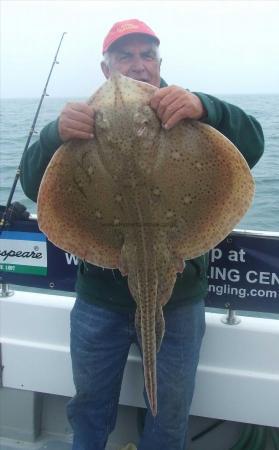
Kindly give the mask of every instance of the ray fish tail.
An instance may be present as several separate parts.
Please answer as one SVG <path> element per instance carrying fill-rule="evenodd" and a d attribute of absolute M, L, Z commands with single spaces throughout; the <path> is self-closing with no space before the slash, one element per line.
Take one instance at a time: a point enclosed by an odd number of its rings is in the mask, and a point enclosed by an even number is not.
<path fill-rule="evenodd" d="M 143 362 L 145 386 L 148 399 L 153 416 L 156 416 L 157 412 L 157 387 L 156 360 L 157 346 L 163 336 L 157 336 L 156 329 L 157 301 L 157 294 L 158 282 L 157 273 L 154 265 L 150 263 L 154 256 L 149 259 L 148 263 L 137 272 L 137 282 L 139 299 L 136 315 L 135 323 L 139 341 L 141 345 Z"/>

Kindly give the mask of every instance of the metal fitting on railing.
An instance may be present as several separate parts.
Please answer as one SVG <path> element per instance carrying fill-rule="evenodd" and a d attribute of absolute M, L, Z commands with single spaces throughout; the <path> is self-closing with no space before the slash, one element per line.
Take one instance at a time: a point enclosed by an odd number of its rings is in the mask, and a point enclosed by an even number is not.
<path fill-rule="evenodd" d="M 228 308 L 227 313 L 221 320 L 224 324 L 229 325 L 238 325 L 241 321 L 241 319 L 236 315 L 236 311 L 230 308 L 228 304 Z"/>
<path fill-rule="evenodd" d="M 9 285 L 5 283 L 1 283 L 3 284 L 0 284 L 0 297 L 8 297 L 14 295 L 14 291 L 13 291 L 9 289 Z"/>

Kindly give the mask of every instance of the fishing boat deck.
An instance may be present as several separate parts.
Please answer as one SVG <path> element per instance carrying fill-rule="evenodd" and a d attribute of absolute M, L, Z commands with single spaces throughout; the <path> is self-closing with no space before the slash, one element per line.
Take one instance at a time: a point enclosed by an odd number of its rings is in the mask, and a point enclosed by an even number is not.
<path fill-rule="evenodd" d="M 219 423 L 211 419 L 191 416 L 190 419 L 190 436 L 187 450 L 217 450 L 227 450 L 239 440 L 247 425 L 242 423 L 228 421 L 224 421 Z M 105 450 L 136 450 L 136 446 L 139 438 L 138 433 L 135 429 L 136 413 L 135 408 L 124 407 L 120 407 L 119 415 L 115 430 L 110 437 Z M 18 440 L 0 438 L 0 450 L 71 450 L 71 436 L 58 437 L 50 434 L 44 436 L 40 436 L 35 442 L 26 442 Z M 270 435 L 268 435 L 264 450 L 273 450 L 274 446 Z M 204 434 L 204 430 L 209 430 Z"/>
<path fill-rule="evenodd" d="M 21 449 L 32 450 L 71 450 L 71 444 L 61 440 L 57 440 L 46 438 L 44 439 L 40 439 L 38 442 L 34 443 L 19 441 L 8 439 L 0 439 L 0 450 L 17 450 Z"/>

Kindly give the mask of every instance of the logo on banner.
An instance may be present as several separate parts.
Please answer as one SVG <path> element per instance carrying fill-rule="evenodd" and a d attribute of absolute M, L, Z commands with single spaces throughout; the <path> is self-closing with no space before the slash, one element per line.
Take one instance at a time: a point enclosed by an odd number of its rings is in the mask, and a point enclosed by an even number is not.
<path fill-rule="evenodd" d="M 5 231 L 0 234 L 0 271 L 5 272 L 23 274 L 46 276 L 47 274 L 47 249 L 46 238 L 43 233 L 24 232 L 12 231 Z"/>

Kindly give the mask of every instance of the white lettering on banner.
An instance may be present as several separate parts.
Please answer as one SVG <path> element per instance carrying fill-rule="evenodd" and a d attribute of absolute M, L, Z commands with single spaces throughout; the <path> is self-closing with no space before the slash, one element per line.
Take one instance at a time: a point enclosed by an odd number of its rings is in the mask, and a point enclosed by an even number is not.
<path fill-rule="evenodd" d="M 279 276 L 274 272 L 264 272 L 262 271 L 258 272 L 254 270 L 250 270 L 245 274 L 241 274 L 238 269 L 227 269 L 226 267 L 210 266 L 208 273 L 208 278 L 214 280 L 219 280 L 226 281 L 237 282 L 245 278 L 247 282 L 252 284 L 257 283 L 264 285 L 273 285 L 271 286 L 279 285 Z"/>
<path fill-rule="evenodd" d="M 228 280 L 233 282 L 237 282 L 240 281 L 240 275 L 239 270 L 235 269 L 228 269 L 224 267 L 222 268 L 214 266 L 211 266 L 209 270 L 209 278 L 217 280 L 221 280 L 225 281 Z"/>
<path fill-rule="evenodd" d="M 69 253 L 67 253 L 65 252 L 66 261 L 68 265 L 75 264 L 73 265 L 78 265 L 78 258 L 75 256 Z"/>
<path fill-rule="evenodd" d="M 260 271 L 254 270 L 249 270 L 250 268 L 246 260 L 246 251 L 242 248 L 237 250 L 233 249 L 221 249 L 217 247 L 210 251 L 210 262 L 216 264 L 209 267 L 208 278 L 212 280 L 230 281 L 233 282 L 245 281 L 252 284 L 270 285 L 272 286 L 279 285 L 279 274 L 275 272 Z M 244 267 L 237 269 L 227 267 L 234 264 L 226 264 L 226 260 L 232 263 L 244 263 Z M 248 265 L 247 269 L 244 268 L 246 264 Z M 218 264 L 222 264 L 221 268 Z"/>
<path fill-rule="evenodd" d="M 258 272 L 251 270 L 246 273 L 246 280 L 250 283 L 255 283 L 271 285 L 279 285 L 279 278 L 277 274 L 273 272 Z"/>
<path fill-rule="evenodd" d="M 230 250 L 228 253 L 228 260 L 238 262 L 245 262 L 244 255 L 245 255 L 245 251 L 242 249 L 238 250 L 240 251 L 234 250 Z"/>
<path fill-rule="evenodd" d="M 245 298 L 246 294 L 246 288 L 231 287 L 229 284 L 221 285 L 211 285 L 210 283 L 209 288 L 209 292 L 214 292 L 217 296 L 225 294 L 230 295 L 237 296 L 240 298 Z"/>
<path fill-rule="evenodd" d="M 244 287 L 237 287 L 233 286 L 233 287 L 228 284 L 221 285 L 217 285 L 209 284 L 209 292 L 216 294 L 218 296 L 226 295 L 230 295 L 234 297 L 237 297 L 242 299 L 250 297 L 256 297 L 270 299 L 279 299 L 279 292 L 277 293 L 276 291 L 261 289 L 247 289 Z"/>
<path fill-rule="evenodd" d="M 211 250 L 210 255 L 210 261 L 213 262 L 220 260 L 223 256 L 227 256 L 227 260 L 234 262 L 241 262 L 245 263 L 246 261 L 244 257 L 247 253 L 242 249 L 236 250 L 232 249 L 228 251 L 227 255 L 223 255 L 223 251 L 219 248 L 215 248 Z"/>
<path fill-rule="evenodd" d="M 221 249 L 217 248 L 216 248 L 212 249 L 212 250 L 210 254 L 210 258 L 211 262 L 215 262 L 213 261 L 218 260 L 222 258 L 222 253 Z"/>

